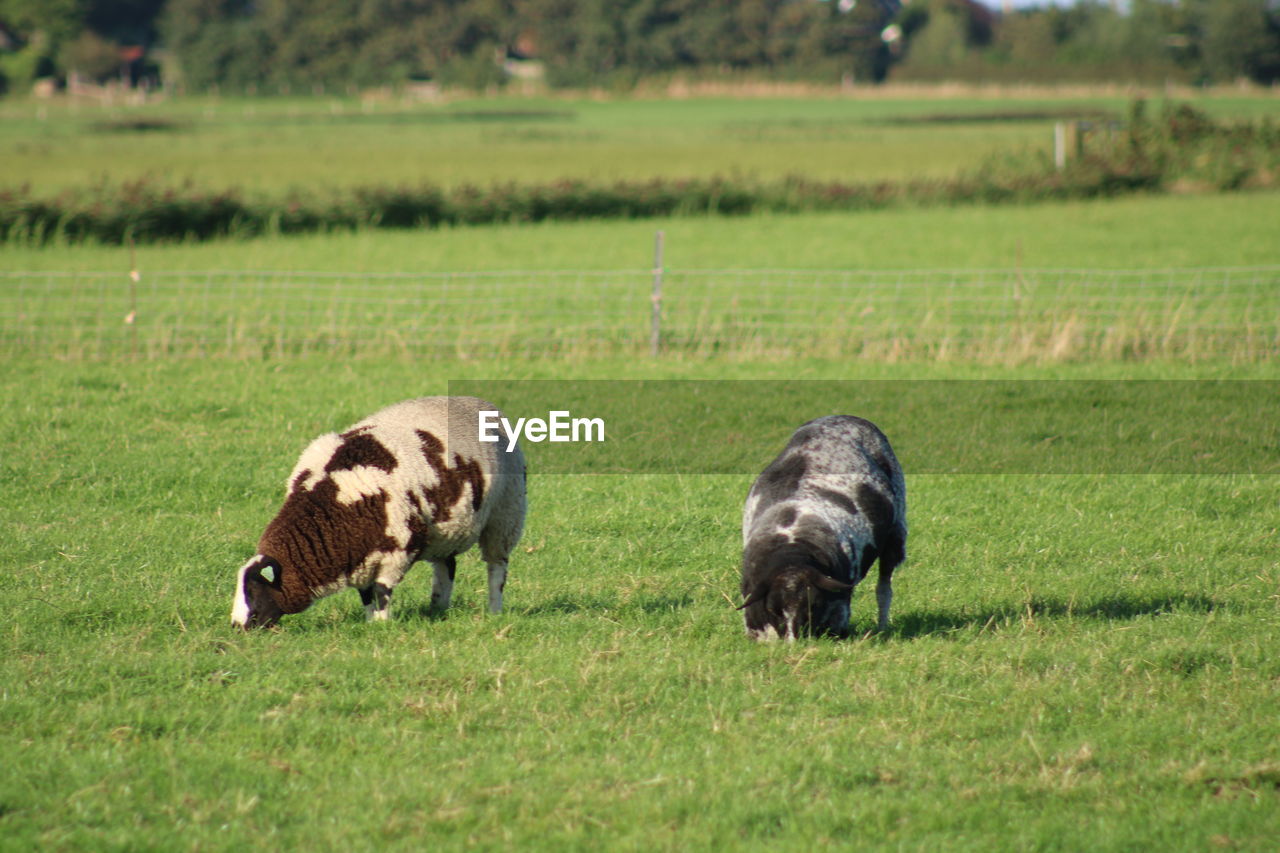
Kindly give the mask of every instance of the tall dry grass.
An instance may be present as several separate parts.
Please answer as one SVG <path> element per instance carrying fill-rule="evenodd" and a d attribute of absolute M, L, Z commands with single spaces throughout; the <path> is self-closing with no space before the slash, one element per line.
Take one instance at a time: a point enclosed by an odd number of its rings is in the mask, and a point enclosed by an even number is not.
<path fill-rule="evenodd" d="M 1247 363 L 1271 362 L 1280 354 L 1280 267 L 1117 272 L 1041 270 L 852 272 L 840 271 L 668 271 L 660 304 L 660 354 L 669 357 L 787 358 L 834 357 L 890 361 L 965 361 L 1008 364 L 1169 359 Z M 0 275 L 0 353 L 69 359 L 274 358 L 321 353 L 342 357 L 438 357 L 481 359 L 537 354 L 579 358 L 648 354 L 651 336 L 651 271 L 408 275 L 265 273 L 152 273 L 136 281 L 105 274 L 20 273 Z"/>

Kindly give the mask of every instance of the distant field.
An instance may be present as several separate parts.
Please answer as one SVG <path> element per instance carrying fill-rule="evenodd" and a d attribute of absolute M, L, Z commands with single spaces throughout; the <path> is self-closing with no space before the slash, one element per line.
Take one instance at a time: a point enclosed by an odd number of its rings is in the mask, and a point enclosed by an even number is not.
<path fill-rule="evenodd" d="M 793 174 L 850 181 L 951 176 L 992 156 L 1023 150 L 1051 151 L 1053 121 L 1081 117 L 1124 118 L 1130 100 L 1118 95 L 882 96 L 856 96 L 658 99 L 490 98 L 424 104 L 339 98 L 281 99 L 192 99 L 134 107 L 0 102 L 0 186 L 28 183 L 42 193 L 104 181 L 115 183 L 143 179 L 276 194 L 289 190 L 371 185 L 545 182 L 565 178 L 604 180 L 673 177 L 742 176 L 769 180 Z M 1186 98 L 1217 116 L 1280 115 L 1280 101 L 1267 95 L 1235 96 L 1217 94 Z"/>

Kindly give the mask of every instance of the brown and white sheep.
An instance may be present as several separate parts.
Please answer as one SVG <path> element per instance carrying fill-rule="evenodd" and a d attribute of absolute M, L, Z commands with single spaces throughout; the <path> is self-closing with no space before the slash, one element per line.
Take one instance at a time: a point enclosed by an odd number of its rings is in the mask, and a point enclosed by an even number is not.
<path fill-rule="evenodd" d="M 284 505 L 262 535 L 255 555 L 239 570 L 232 612 L 233 623 L 245 629 L 275 625 L 284 614 L 299 613 L 319 598 L 349 586 L 358 589 L 369 620 L 387 620 L 392 591 L 415 561 L 426 560 L 435 568 L 431 600 L 435 608 L 446 609 L 451 599 L 457 556 L 477 544 L 488 567 L 489 612 L 501 611 L 509 557 L 521 536 L 526 508 L 525 463 L 521 449 L 478 440 L 478 413 L 497 408 L 474 397 L 427 397 L 404 401 L 377 412 L 341 433 L 323 434 L 306 448 L 289 477 Z"/>

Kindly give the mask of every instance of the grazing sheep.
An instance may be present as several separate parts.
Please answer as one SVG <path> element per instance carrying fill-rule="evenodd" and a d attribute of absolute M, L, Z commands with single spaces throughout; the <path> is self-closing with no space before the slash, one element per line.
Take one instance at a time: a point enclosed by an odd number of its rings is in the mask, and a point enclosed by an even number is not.
<path fill-rule="evenodd" d="M 746 501 L 743 524 L 742 608 L 748 635 L 759 640 L 782 636 L 791 641 L 801 633 L 844 635 L 848 632 L 851 592 L 878 557 L 879 577 L 876 589 L 880 630 L 888 629 L 892 571 L 904 560 L 907 533 L 904 477 L 886 436 L 871 422 L 854 416 L 828 416 L 801 425 L 778 457 L 756 479 Z"/>
<path fill-rule="evenodd" d="M 501 609 L 509 556 L 521 536 L 526 505 L 524 458 L 518 445 L 508 452 L 499 444 L 478 441 L 478 412 L 497 408 L 473 397 L 427 397 L 397 403 L 366 418 L 340 434 L 325 434 L 309 444 L 289 477 L 284 506 L 263 532 L 256 555 L 239 570 L 231 621 L 244 629 L 274 625 L 283 614 L 301 612 L 317 599 L 349 586 L 358 589 L 369 620 L 387 620 L 392 590 L 415 561 L 426 558 L 434 567 L 431 605 L 447 609 L 451 597 L 457 556 L 478 543 L 488 569 L 490 613 Z"/>

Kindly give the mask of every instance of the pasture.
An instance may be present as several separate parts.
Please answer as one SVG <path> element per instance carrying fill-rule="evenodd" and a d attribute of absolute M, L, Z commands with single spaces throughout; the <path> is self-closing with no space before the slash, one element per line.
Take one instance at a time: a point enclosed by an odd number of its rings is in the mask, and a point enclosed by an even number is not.
<path fill-rule="evenodd" d="M 742 500 L 765 458 L 724 472 L 603 474 L 530 472 L 529 524 L 512 561 L 504 614 L 485 615 L 483 567 L 475 553 L 461 557 L 453 609 L 429 612 L 430 570 L 417 566 L 397 590 L 391 624 L 366 624 L 355 592 L 336 594 L 270 632 L 242 636 L 227 624 L 235 574 L 280 503 L 285 478 L 303 445 L 398 398 L 445 392 L 458 380 L 851 380 L 931 380 L 965 394 L 964 380 L 1254 380 L 1269 395 L 1277 378 L 1276 196 L 1270 192 L 1007 207 L 355 233 L 127 248 L 1 246 L 0 503 L 1 602 L 9 616 L 0 641 L 0 849 L 225 849 L 254 845 L 399 849 L 814 849 L 1272 849 L 1280 830 L 1280 580 L 1275 425 L 1245 406 L 1215 414 L 1215 428 L 1255 424 L 1265 440 L 1196 449 L 1214 474 L 1105 461 L 1066 469 L 1036 466 L 1035 446 L 1059 440 L 1029 428 L 1016 434 L 1032 455 L 1016 468 L 911 466 L 915 439 L 901 430 L 911 531 L 888 634 L 874 635 L 871 589 L 854 592 L 853 640 L 751 645 L 736 610 Z M 720 350 L 674 347 L 651 359 L 643 343 L 654 230 L 665 230 L 673 301 L 691 271 L 929 273 L 938 281 L 985 271 L 1142 271 L 1165 284 L 1170 270 L 1265 268 L 1246 310 L 1235 278 L 1201 304 L 1196 291 L 1159 290 L 1157 339 L 1203 304 L 1198 328 L 1262 329 L 1250 348 L 1015 350 L 943 348 L 913 302 L 886 302 L 858 322 L 922 329 L 919 348 L 895 354 L 804 347 L 803 328 L 836 327 L 820 299 L 835 298 L 820 274 L 800 279 L 804 314 L 776 321 L 802 327 L 782 348 L 736 332 Z M 126 327 L 132 267 L 143 295 L 153 279 L 343 277 L 372 305 L 435 274 L 525 273 L 543 292 L 517 308 L 565 335 L 588 334 L 593 315 L 577 310 L 563 272 L 635 272 L 640 330 L 604 329 L 609 344 L 548 354 L 532 344 L 478 353 L 381 345 L 377 328 L 404 319 L 385 310 L 357 337 L 290 348 L 166 348 L 176 331 L 239 302 L 215 283 L 175 315 L 140 312 Z M 837 98 L 802 101 L 784 110 L 728 101 L 625 104 L 656 127 L 636 148 L 748 118 L 805 128 L 848 118 Z M 630 133 L 608 103 L 575 103 L 566 133 L 595 115 L 608 157 L 582 139 L 548 140 L 551 179 L 575 168 L 655 168 L 617 157 Z M 197 132 L 208 105 L 196 104 L 167 169 L 176 177 L 217 159 L 210 181 L 235 180 L 237 130 Z M 353 121 L 302 156 L 310 121 L 298 121 L 292 152 L 241 180 L 312 181 L 328 144 L 347 150 L 390 136 Z M 45 151 L 50 185 L 74 180 L 79 116 L 49 115 L 50 136 L 1 124 L 7 150 Z M 1136 327 L 1142 300 L 1046 282 L 1040 293 L 1070 296 L 1068 313 Z M 24 303 L 19 281 L 105 281 L 88 314 L 54 300 Z M 535 166 L 492 149 L 455 159 L 470 181 Z M 145 159 L 107 145 L 97 168 L 116 181 L 143 173 Z M 462 149 L 503 127 L 465 119 L 438 131 Z M 360 159 L 374 181 L 415 163 L 389 155 L 331 161 L 331 174 Z M 272 329 L 312 322 L 279 297 L 258 307 Z M 742 162 L 761 170 L 787 151 L 772 129 Z M 943 171 L 959 166 L 938 122 L 925 145 Z M 936 104 L 881 102 L 856 107 L 896 115 L 938 112 Z M 691 411 L 687 431 L 703 444 L 719 441 Z M 94 346 L 132 326 L 140 346 Z M 298 101 L 298 112 L 335 117 L 327 101 Z M 745 284 L 735 281 L 706 303 L 713 312 Z M 563 105 L 514 101 L 503 109 L 565 109 Z M 781 447 L 789 430 L 773 425 L 764 445 Z M 993 285 L 981 305 L 1009 296 Z M 954 106 L 991 113 L 1002 103 Z"/>
<path fill-rule="evenodd" d="M 1032 90 L 991 97 L 928 94 L 896 98 L 864 93 L 851 96 L 663 99 L 517 98 L 460 99 L 434 103 L 344 98 L 191 99 L 142 105 L 3 103 L 0 113 L 0 186 L 28 183 L 43 192 L 96 183 L 148 180 L 220 190 L 236 186 L 252 193 L 377 185 L 535 183 L 570 178 L 600 181 L 742 176 L 768 180 L 799 174 L 812 178 L 855 181 L 947 176 L 1017 150 L 1051 151 L 1054 121 L 1081 118 L 1124 119 L 1132 97 L 1165 98 L 1159 92 L 1065 93 Z M 1276 111 L 1274 95 L 1186 92 L 1175 98 L 1223 118 L 1266 116 Z"/>
<path fill-rule="evenodd" d="M 124 247 L 4 248 L 12 272 L 0 272 L 0 352 L 74 358 L 112 355 L 241 357 L 329 351 L 368 357 L 523 358 L 551 352 L 578 359 L 649 351 L 654 232 L 665 232 L 662 343 L 669 356 L 795 359 L 813 357 L 1010 364 L 1161 359 L 1203 364 L 1273 362 L 1280 334 L 1280 279 L 1273 224 L 1280 216 L 1280 195 L 1257 193 L 1236 196 L 1160 197 L 995 208 L 967 207 L 816 215 L 702 218 L 410 231 L 374 231 L 252 241 Z"/>
<path fill-rule="evenodd" d="M 443 617 L 428 613 L 429 573 L 418 567 L 398 590 L 394 623 L 366 625 L 354 592 L 328 598 L 273 633 L 239 637 L 226 624 L 234 573 L 277 505 L 291 460 L 313 434 L 349 423 L 385 400 L 448 389 L 439 376 L 544 375 L 573 378 L 849 376 L 848 365 L 434 364 L 308 358 L 279 362 L 9 363 L 4 378 L 6 628 L 1 748 L 9 768 L 0 787 L 6 847 L 232 847 L 244 844 L 577 848 L 722 848 L 770 842 L 786 849 L 852 841 L 871 848 L 997 847 L 1094 849 L 1268 847 L 1277 832 L 1276 489 L 1275 474 L 909 474 L 912 535 L 889 636 L 766 646 L 747 643 L 735 608 L 740 508 L 751 474 L 537 475 L 530 479 L 531 516 L 499 618 L 484 615 L 483 569 L 474 554 L 461 560 L 456 606 Z M 874 616 L 868 589 L 855 593 L 854 626 L 864 631 Z M 947 377 L 950 369 L 870 370 L 870 374 Z"/>

